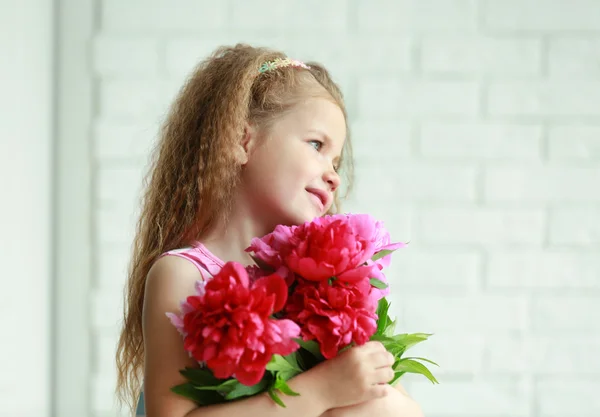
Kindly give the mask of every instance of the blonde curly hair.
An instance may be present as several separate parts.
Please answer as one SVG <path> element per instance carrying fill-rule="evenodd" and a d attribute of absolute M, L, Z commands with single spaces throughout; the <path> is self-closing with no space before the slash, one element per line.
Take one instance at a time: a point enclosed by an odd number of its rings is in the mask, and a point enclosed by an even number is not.
<path fill-rule="evenodd" d="M 197 67 L 180 91 L 162 128 L 160 140 L 154 154 L 149 173 L 145 180 L 146 190 L 142 200 L 142 210 L 137 226 L 124 301 L 124 320 L 118 344 L 116 359 L 118 375 L 117 396 L 121 404 L 127 403 L 133 412 L 141 390 L 144 352 L 142 326 L 142 316 L 146 278 L 151 266 L 161 254 L 169 250 L 185 246 L 196 240 L 200 240 L 231 208 L 233 193 L 239 179 L 240 169 L 232 150 L 242 137 L 246 123 L 250 122 L 262 128 L 307 97 L 318 96 L 333 100 L 347 116 L 342 93 L 325 68 L 316 62 L 306 63 L 311 68 L 293 67 L 278 68 L 261 73 L 257 71 L 263 63 L 279 58 L 286 59 L 285 54 L 269 49 L 240 44 L 230 47 L 220 47 Z M 342 154 L 341 173 L 344 177 L 346 193 L 350 190 L 352 177 L 352 152 L 348 133 Z M 340 205 L 337 193 L 331 212 L 338 212 Z"/>

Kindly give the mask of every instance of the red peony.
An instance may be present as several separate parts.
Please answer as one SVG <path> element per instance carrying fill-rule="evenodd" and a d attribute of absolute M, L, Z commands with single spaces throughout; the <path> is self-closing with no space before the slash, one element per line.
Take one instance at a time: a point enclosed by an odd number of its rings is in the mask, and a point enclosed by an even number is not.
<path fill-rule="evenodd" d="M 282 309 L 287 301 L 288 288 L 283 278 L 276 274 L 260 277 L 251 285 L 247 272 L 242 265 L 234 262 L 228 262 L 219 273 L 205 283 L 197 285 L 198 294 L 189 297 L 182 307 L 183 317 L 168 314 L 173 323 L 184 336 L 184 347 L 198 362 L 204 362 L 217 378 L 225 379 L 234 376 L 244 385 L 254 385 L 262 379 L 265 369 L 273 354 L 288 355 L 299 348 L 298 344 L 292 340 L 299 336 L 300 328 L 290 320 L 278 320 L 270 318 L 272 314 Z"/>
<path fill-rule="evenodd" d="M 291 238 L 292 249 L 285 257 L 286 265 L 294 272 L 307 280 L 316 281 L 326 280 L 336 276 L 339 280 L 351 282 L 372 276 L 372 269 L 376 266 L 364 264 L 374 255 L 376 248 L 373 237 L 376 235 L 375 222 L 369 215 L 335 215 L 315 219 L 296 228 Z"/>
<path fill-rule="evenodd" d="M 316 339 L 319 343 L 321 352 L 325 358 L 329 359 L 337 355 L 338 351 L 352 342 L 358 345 L 366 343 L 375 332 L 377 327 L 376 302 L 371 294 L 371 285 L 367 279 L 360 280 L 352 284 L 335 279 L 330 285 L 327 281 L 317 282 L 312 282 L 299 279 L 297 285 L 286 306 L 285 312 L 287 317 L 300 325 L 303 339 L 308 340 Z"/>

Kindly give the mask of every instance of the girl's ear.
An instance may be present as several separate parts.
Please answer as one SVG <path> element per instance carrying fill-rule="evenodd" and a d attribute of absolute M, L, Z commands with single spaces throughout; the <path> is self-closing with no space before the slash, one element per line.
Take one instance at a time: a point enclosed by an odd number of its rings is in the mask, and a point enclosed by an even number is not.
<path fill-rule="evenodd" d="M 256 127 L 248 123 L 246 123 L 241 141 L 238 147 L 237 151 L 237 155 L 239 162 L 242 166 L 247 164 L 251 154 L 256 146 L 258 141 L 258 135 Z"/>

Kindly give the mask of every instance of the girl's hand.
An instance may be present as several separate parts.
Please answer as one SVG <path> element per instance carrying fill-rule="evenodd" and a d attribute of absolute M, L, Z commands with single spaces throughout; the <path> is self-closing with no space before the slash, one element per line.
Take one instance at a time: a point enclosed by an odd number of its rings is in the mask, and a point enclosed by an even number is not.
<path fill-rule="evenodd" d="M 408 395 L 402 386 L 399 383 L 394 387 L 386 385 L 389 394 L 384 397 L 368 401 L 355 405 L 339 408 L 332 408 L 325 413 L 320 417 L 370 417 L 374 416 L 381 417 L 423 417 L 422 411 L 419 405 L 411 398 Z"/>
<path fill-rule="evenodd" d="M 394 362 L 394 358 L 380 342 L 367 342 L 366 344 L 348 349 L 336 357 L 325 361 L 309 371 L 320 386 L 316 389 L 321 391 L 328 402 L 328 409 L 350 406 L 370 401 L 387 395 L 394 389 L 389 389 L 387 383 L 393 379 L 394 373 L 392 366 Z"/>

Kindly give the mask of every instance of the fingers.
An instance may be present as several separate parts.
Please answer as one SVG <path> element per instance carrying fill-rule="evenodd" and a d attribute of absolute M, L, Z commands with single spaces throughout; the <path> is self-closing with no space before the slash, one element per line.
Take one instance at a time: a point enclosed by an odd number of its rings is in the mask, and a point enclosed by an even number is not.
<path fill-rule="evenodd" d="M 395 357 L 389 352 L 385 351 L 383 352 L 376 352 L 371 354 L 371 360 L 375 368 L 391 367 L 395 361 Z"/>
<path fill-rule="evenodd" d="M 388 383 L 394 378 L 395 374 L 394 370 L 390 367 L 381 367 L 383 368 L 376 369 L 373 374 L 374 379 L 373 383 L 376 384 L 386 384 Z"/>
<path fill-rule="evenodd" d="M 381 351 L 386 351 L 385 347 L 384 346 L 381 342 L 377 341 L 370 341 L 361 346 L 357 347 L 358 349 L 362 349 L 366 351 L 372 352 Z"/>
<path fill-rule="evenodd" d="M 370 397 L 373 399 L 386 397 L 389 393 L 388 385 L 382 384 L 372 385 L 370 392 Z"/>

